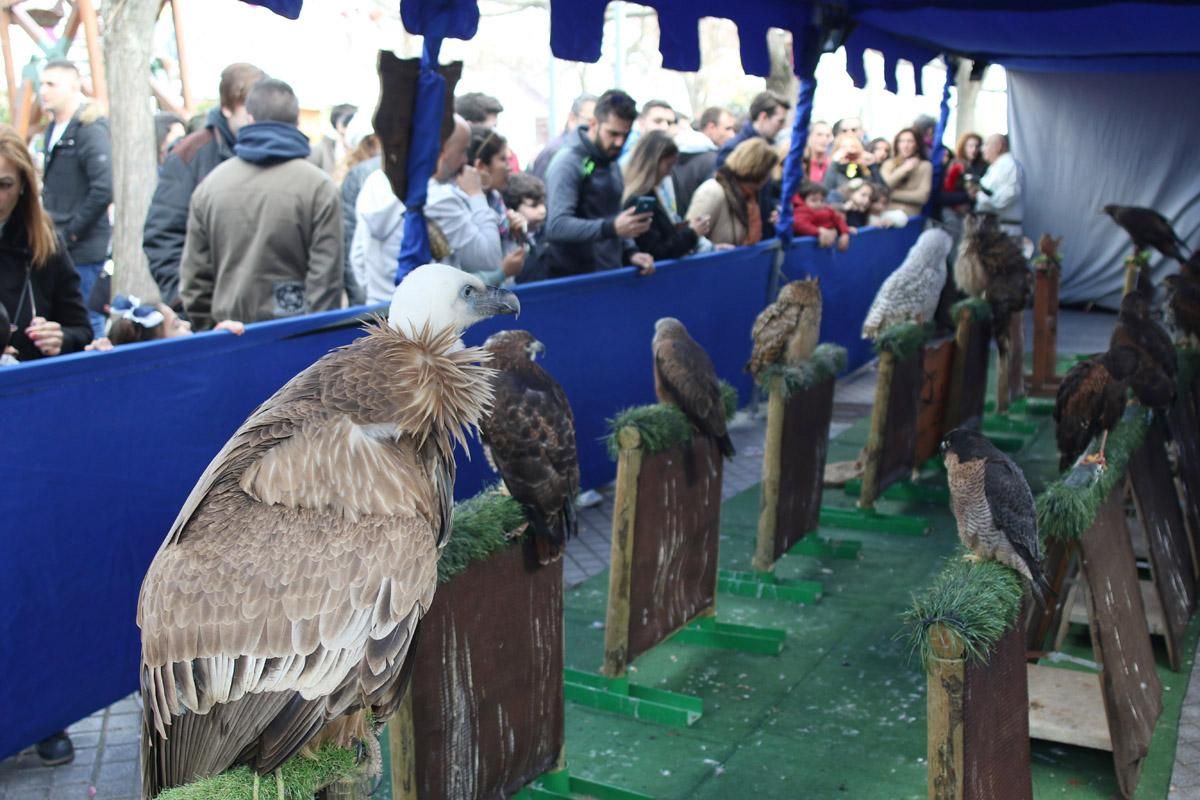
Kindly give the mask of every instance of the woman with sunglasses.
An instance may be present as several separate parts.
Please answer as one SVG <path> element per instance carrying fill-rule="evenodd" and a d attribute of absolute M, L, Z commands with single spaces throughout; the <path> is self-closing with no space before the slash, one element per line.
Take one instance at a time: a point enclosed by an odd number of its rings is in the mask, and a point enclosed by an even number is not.
<path fill-rule="evenodd" d="M 7 352 L 22 362 L 81 350 L 92 338 L 92 330 L 81 293 L 79 276 L 40 201 L 36 174 L 29 151 L 20 135 L 12 127 L 0 125 L 0 300 L 8 314 L 11 334 Z"/>

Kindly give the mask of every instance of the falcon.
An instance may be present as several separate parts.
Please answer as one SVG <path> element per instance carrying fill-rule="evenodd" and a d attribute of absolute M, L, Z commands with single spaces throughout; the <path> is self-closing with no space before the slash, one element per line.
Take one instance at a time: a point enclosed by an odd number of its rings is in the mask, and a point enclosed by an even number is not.
<path fill-rule="evenodd" d="M 1169 222 L 1161 213 L 1149 208 L 1108 204 L 1102 209 L 1131 236 L 1135 254 L 1147 248 L 1154 248 L 1164 255 L 1182 263 L 1186 260 L 1182 250 L 1186 245 L 1176 234 Z"/>
<path fill-rule="evenodd" d="M 757 379 L 761 372 L 777 362 L 794 368 L 810 358 L 819 341 L 822 307 L 822 298 L 818 279 L 790 281 L 781 288 L 775 301 L 759 313 L 752 328 L 753 351 L 745 368 Z"/>
<path fill-rule="evenodd" d="M 491 464 L 500 474 L 509 493 L 522 507 L 533 534 L 531 540 L 538 563 L 546 565 L 560 558 L 567 539 L 576 535 L 578 528 L 575 505 L 580 479 L 573 414 L 565 392 L 553 377 L 535 361 L 546 349 L 527 330 L 508 330 L 493 335 L 483 345 L 493 356 L 491 364 L 498 372 L 494 384 L 495 399 L 491 411 L 481 423 L 481 434 Z"/>
<path fill-rule="evenodd" d="M 1141 404 L 1149 408 L 1163 408 L 1171 402 L 1175 392 L 1175 379 L 1178 369 L 1176 351 L 1169 335 L 1151 316 L 1151 300 L 1154 289 L 1146 273 L 1142 269 L 1135 289 L 1122 298 L 1118 319 L 1110 338 L 1110 350 L 1120 347 L 1130 347 L 1139 354 L 1138 370 L 1129 378 L 1130 387 Z"/>
<path fill-rule="evenodd" d="M 652 344 L 656 396 L 661 403 L 677 406 L 700 432 L 716 440 L 723 455 L 731 459 L 736 453 L 727 431 L 724 403 L 715 369 L 706 351 L 691 337 L 683 324 L 675 318 L 666 317 L 657 320 Z"/>
<path fill-rule="evenodd" d="M 948 433 L 941 444 L 951 496 L 951 507 L 957 523 L 959 537 L 970 553 L 966 558 L 996 560 L 1019 572 L 1029 583 L 1038 602 L 1044 606 L 1047 594 L 1053 593 L 1042 571 L 1043 555 L 1037 531 L 1037 521 L 1033 495 L 1023 474 L 1014 462 L 977 431 L 960 428 Z"/>
<path fill-rule="evenodd" d="M 952 245 L 951 236 L 942 229 L 932 228 L 922 232 L 900 266 L 888 276 L 876 294 L 863 325 L 862 339 L 876 339 L 887 327 L 906 322 L 924 323 L 933 319 L 946 278 L 946 260 Z"/>
<path fill-rule="evenodd" d="M 430 264 L 409 273 L 395 291 L 386 324 L 378 319 L 359 340 L 329 353 L 295 377 L 251 414 L 203 472 L 149 567 L 140 591 L 137 614 L 142 640 L 140 683 L 143 702 L 142 768 L 144 797 L 244 764 L 266 776 L 307 745 L 368 739 L 366 711 L 381 723 L 397 708 L 407 687 L 413 643 L 437 585 L 437 559 L 450 533 L 455 462 L 452 448 L 482 419 L 493 399 L 487 352 L 461 344 L 462 331 L 481 319 L 520 311 L 516 296 L 447 265 Z"/>
<path fill-rule="evenodd" d="M 1085 452 L 1093 438 L 1099 434 L 1102 438 L 1098 453 L 1085 459 L 1087 463 L 1105 464 L 1104 451 L 1108 434 L 1118 423 L 1125 408 L 1129 378 L 1138 370 L 1138 353 L 1130 347 L 1119 347 L 1078 363 L 1067 372 L 1057 392 L 1054 414 L 1056 425 L 1056 438 L 1060 455 L 1059 472 L 1069 470 L 1078 457 Z"/>

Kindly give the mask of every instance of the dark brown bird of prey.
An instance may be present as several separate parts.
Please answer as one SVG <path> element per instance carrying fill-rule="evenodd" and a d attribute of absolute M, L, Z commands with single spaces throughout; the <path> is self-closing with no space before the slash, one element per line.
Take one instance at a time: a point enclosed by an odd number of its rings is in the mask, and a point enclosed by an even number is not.
<path fill-rule="evenodd" d="M 727 431 L 724 405 L 719 382 L 710 358 L 705 350 L 691 337 L 682 323 L 675 318 L 665 317 L 657 321 L 652 345 L 656 396 L 661 403 L 674 405 L 681 409 L 696 429 L 717 441 L 724 457 L 732 457 L 736 452 Z"/>
<path fill-rule="evenodd" d="M 1089 458 L 1089 463 L 1105 464 L 1104 449 L 1109 431 L 1118 423 L 1125 408 L 1128 389 L 1128 381 L 1138 369 L 1138 352 L 1129 347 L 1120 347 L 1077 363 L 1068 371 L 1058 389 L 1054 414 L 1056 425 L 1056 438 L 1060 454 L 1059 471 L 1065 471 L 1071 468 L 1077 458 L 1086 451 L 1093 438 L 1099 434 L 1102 438 L 1098 454 Z"/>
<path fill-rule="evenodd" d="M 1164 255 L 1182 263 L 1185 259 L 1182 248 L 1186 248 L 1186 244 L 1177 236 L 1167 219 L 1158 212 L 1149 208 L 1108 204 L 1102 209 L 1130 235 L 1136 253 L 1148 248 L 1154 248 Z"/>
<path fill-rule="evenodd" d="M 781 288 L 775 301 L 759 313 L 752 328 L 753 351 L 745 369 L 757 378 L 766 367 L 778 363 L 793 367 L 800 365 L 811 357 L 819 341 L 822 307 L 822 299 L 818 279 L 790 281 Z"/>
<path fill-rule="evenodd" d="M 960 539 L 970 552 L 968 558 L 996 560 L 1019 572 L 1029 583 L 1035 596 L 1043 606 L 1051 589 L 1042 571 L 1043 555 L 1037 530 L 1037 520 L 1033 495 L 1023 473 L 1015 463 L 978 431 L 960 428 L 947 433 L 941 446 L 947 471 L 952 507 Z"/>
<path fill-rule="evenodd" d="M 1032 275 L 1018 241 L 1001 230 L 994 214 L 968 216 L 954 269 L 955 279 L 961 289 L 969 295 L 983 297 L 989 304 L 992 314 L 992 326 L 999 351 L 1007 355 L 1010 347 L 1010 334 L 1009 323 L 1013 315 L 1028 306 L 1032 293 Z"/>
<path fill-rule="evenodd" d="M 437 587 L 437 560 L 450 531 L 455 465 L 453 447 L 482 419 L 492 400 L 492 374 L 485 350 L 462 347 L 461 331 L 480 319 L 520 310 L 514 295 L 446 265 L 426 265 L 410 273 L 395 291 L 387 325 L 379 322 L 354 343 L 331 352 L 295 377 L 249 416 L 202 474 L 150 566 L 141 588 L 137 617 L 142 635 L 141 693 L 144 702 L 142 752 L 144 797 L 243 764 L 266 776 L 306 745 L 367 739 L 365 711 L 384 721 L 397 707 L 407 687 L 412 644 Z"/>
<path fill-rule="evenodd" d="M 1139 367 L 1129 379 L 1130 386 L 1141 405 L 1151 408 L 1163 408 L 1171 402 L 1175 391 L 1175 379 L 1178 369 L 1176 354 L 1170 335 L 1151 317 L 1151 300 L 1153 287 L 1143 269 L 1139 275 L 1137 288 L 1122 298 L 1118 319 L 1110 339 L 1109 350 L 1128 346 L 1139 354 Z"/>
<path fill-rule="evenodd" d="M 1163 280 L 1167 287 L 1167 305 L 1173 326 L 1181 337 L 1191 340 L 1195 346 L 1200 346 L 1200 274 L 1182 273 L 1168 276 Z"/>
<path fill-rule="evenodd" d="M 481 423 L 481 432 L 490 462 L 500 474 L 511 496 L 522 506 L 533 534 L 531 539 L 538 563 L 546 565 L 561 557 L 566 540 L 577 533 L 575 501 L 579 491 L 579 470 L 572 410 L 563 388 L 535 360 L 545 347 L 525 330 L 509 330 L 492 335 L 483 346 L 493 355 L 492 366 L 498 370 L 494 386 L 495 398 L 491 413 Z"/>

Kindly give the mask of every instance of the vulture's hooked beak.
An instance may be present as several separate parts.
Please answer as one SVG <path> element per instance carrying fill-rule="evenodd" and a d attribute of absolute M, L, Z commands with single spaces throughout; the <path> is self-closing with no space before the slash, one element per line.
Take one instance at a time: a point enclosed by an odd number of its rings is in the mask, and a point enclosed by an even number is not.
<path fill-rule="evenodd" d="M 500 287 L 489 287 L 486 291 L 475 295 L 474 308 L 481 318 L 510 314 L 519 315 L 521 308 L 520 300 L 515 293 L 510 290 Z"/>

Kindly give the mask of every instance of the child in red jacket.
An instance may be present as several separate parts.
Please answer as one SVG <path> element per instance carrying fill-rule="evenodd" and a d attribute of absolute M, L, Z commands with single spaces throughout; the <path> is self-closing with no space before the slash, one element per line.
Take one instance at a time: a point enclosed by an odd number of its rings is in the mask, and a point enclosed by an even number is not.
<path fill-rule="evenodd" d="M 795 234 L 801 236 L 816 236 L 820 247 L 830 247 L 836 242 L 839 251 L 845 251 L 849 247 L 849 234 L 857 232 L 855 228 L 848 227 L 843 215 L 826 203 L 827 191 L 821 184 L 805 180 L 793 201 L 793 229 Z"/>

